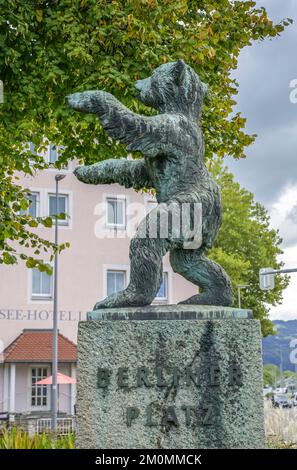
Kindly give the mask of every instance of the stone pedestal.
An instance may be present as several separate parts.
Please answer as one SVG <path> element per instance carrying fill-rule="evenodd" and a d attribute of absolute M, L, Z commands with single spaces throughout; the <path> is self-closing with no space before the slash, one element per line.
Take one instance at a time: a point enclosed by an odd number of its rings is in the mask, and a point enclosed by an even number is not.
<path fill-rule="evenodd" d="M 118 449 L 196 449 L 219 448 L 262 448 L 264 444 L 264 428 L 262 386 L 261 338 L 259 321 L 252 319 L 251 311 L 228 308 L 179 305 L 138 308 L 112 309 L 89 312 L 89 321 L 79 323 L 78 344 L 77 422 L 77 448 Z"/>

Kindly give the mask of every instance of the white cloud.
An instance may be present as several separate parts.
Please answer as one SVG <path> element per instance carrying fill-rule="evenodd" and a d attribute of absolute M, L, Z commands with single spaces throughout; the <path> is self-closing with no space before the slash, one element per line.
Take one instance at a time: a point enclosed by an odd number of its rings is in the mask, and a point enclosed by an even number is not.
<path fill-rule="evenodd" d="M 283 246 L 285 247 L 295 245 L 297 245 L 297 217 L 293 217 L 296 211 L 297 197 L 297 184 L 293 185 L 287 185 L 283 190 L 277 201 L 272 204 L 270 208 L 271 226 L 279 229 L 280 235 L 283 240 Z"/>
<path fill-rule="evenodd" d="M 286 269 L 297 268 L 297 220 L 291 217 L 292 211 L 295 211 L 297 200 L 297 185 L 287 185 L 278 199 L 270 206 L 271 226 L 279 229 L 281 237 L 283 238 L 283 246 L 284 253 L 280 258 L 284 263 Z M 282 304 L 276 307 L 272 307 L 270 311 L 270 317 L 272 320 L 277 319 L 288 320 L 297 318 L 297 272 L 290 275 L 290 284 L 283 294 L 283 300 Z"/>
<path fill-rule="evenodd" d="M 283 296 L 283 300 L 282 304 L 276 307 L 272 307 L 269 315 L 271 320 L 279 319 L 284 320 L 288 320 L 297 319 L 297 272 L 290 275 L 290 284 L 288 288 L 284 291 Z M 286 268 L 297 268 L 297 244 L 288 248 L 284 249 L 284 254 L 281 258 L 284 262 Z"/>

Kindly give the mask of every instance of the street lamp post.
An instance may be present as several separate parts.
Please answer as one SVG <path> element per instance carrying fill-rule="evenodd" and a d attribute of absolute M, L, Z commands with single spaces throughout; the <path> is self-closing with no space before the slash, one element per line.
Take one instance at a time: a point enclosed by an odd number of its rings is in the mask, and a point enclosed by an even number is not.
<path fill-rule="evenodd" d="M 240 285 L 236 286 L 238 287 L 238 308 L 241 308 L 241 289 L 249 288 L 251 286 L 247 285 Z"/>
<path fill-rule="evenodd" d="M 274 289 L 275 285 L 275 274 L 280 274 L 293 273 L 297 272 L 297 268 L 285 269 L 281 269 L 275 270 L 271 268 L 261 268 L 259 272 L 259 281 L 260 289 L 266 291 Z"/>
<path fill-rule="evenodd" d="M 52 352 L 52 375 L 51 398 L 51 429 L 54 434 L 56 434 L 57 428 L 57 383 L 58 361 L 58 251 L 56 251 L 54 261 L 54 289 L 53 312 L 53 329 Z M 56 187 L 55 200 L 55 243 L 56 249 L 58 246 L 58 202 L 59 192 L 58 185 L 60 180 L 64 179 L 67 175 L 59 174 L 55 176 Z"/>

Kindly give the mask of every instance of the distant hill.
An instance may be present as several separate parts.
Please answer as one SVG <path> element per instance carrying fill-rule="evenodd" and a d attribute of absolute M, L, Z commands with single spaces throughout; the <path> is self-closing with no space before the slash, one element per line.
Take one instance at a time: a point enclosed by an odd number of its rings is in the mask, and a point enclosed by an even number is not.
<path fill-rule="evenodd" d="M 282 361 L 283 370 L 290 370 L 295 371 L 295 365 L 290 362 L 289 356 L 293 349 L 290 346 L 290 341 L 293 339 L 297 339 L 297 320 L 285 321 L 277 320 L 272 322 L 277 330 L 277 334 L 274 336 L 269 336 L 263 339 L 262 343 L 263 351 L 263 360 L 264 364 L 274 364 L 280 367 Z M 296 369 L 297 371 L 297 364 Z"/>

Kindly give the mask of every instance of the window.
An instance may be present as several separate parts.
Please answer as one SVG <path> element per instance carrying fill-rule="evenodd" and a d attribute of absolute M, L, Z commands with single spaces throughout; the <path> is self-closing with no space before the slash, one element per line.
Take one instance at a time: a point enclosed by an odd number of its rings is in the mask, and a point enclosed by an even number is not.
<path fill-rule="evenodd" d="M 31 142 L 27 142 L 26 144 L 26 148 L 28 148 L 28 151 L 33 155 L 37 155 L 36 148 L 35 150 L 35 145 Z M 35 159 L 31 158 L 29 158 L 29 161 L 30 165 L 34 165 L 35 161 Z"/>
<path fill-rule="evenodd" d="M 37 268 L 33 268 L 32 271 L 32 298 L 41 299 L 39 298 L 51 299 L 52 297 L 52 277 L 50 276 L 45 272 L 40 272 Z"/>
<path fill-rule="evenodd" d="M 49 163 L 54 164 L 58 159 L 58 149 L 54 144 L 50 144 L 49 149 Z"/>
<path fill-rule="evenodd" d="M 125 225 L 125 199 L 113 198 L 107 198 L 107 225 L 109 226 L 120 227 L 124 227 Z"/>
<path fill-rule="evenodd" d="M 36 382 L 45 378 L 48 376 L 48 371 L 46 367 L 33 367 L 31 370 L 31 407 L 47 407 L 47 385 L 35 385 Z"/>
<path fill-rule="evenodd" d="M 48 156 L 48 160 L 51 165 L 53 165 L 58 161 L 59 157 L 59 150 L 63 148 L 62 146 L 58 146 L 52 143 L 49 145 Z M 62 165 L 64 169 L 68 169 L 68 165 L 67 163 Z"/>
<path fill-rule="evenodd" d="M 38 216 L 39 208 L 39 193 L 32 192 L 29 196 L 28 198 L 30 202 L 30 204 L 27 210 L 21 210 L 20 213 L 22 215 L 29 215 L 32 217 L 36 217 Z"/>
<path fill-rule="evenodd" d="M 29 196 L 30 204 L 27 210 L 29 216 L 30 215 L 32 217 L 37 217 L 38 215 L 38 209 L 39 197 L 38 193 L 31 193 Z"/>
<path fill-rule="evenodd" d="M 59 195 L 58 198 L 57 211 L 57 215 L 64 214 L 68 213 L 68 196 L 66 195 Z M 49 195 L 49 216 L 55 219 L 56 211 L 56 196 L 54 195 Z M 65 219 L 58 219 L 58 224 L 64 225 L 68 225 L 68 220 L 66 216 Z"/>
<path fill-rule="evenodd" d="M 108 270 L 107 273 L 107 294 L 108 296 L 119 291 L 123 290 L 125 287 L 126 272 L 124 271 L 120 271 Z"/>
<path fill-rule="evenodd" d="M 159 290 L 156 296 L 156 301 L 161 300 L 168 300 L 168 274 L 169 273 L 165 272 L 163 274 L 163 280 Z"/>

